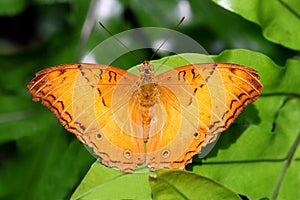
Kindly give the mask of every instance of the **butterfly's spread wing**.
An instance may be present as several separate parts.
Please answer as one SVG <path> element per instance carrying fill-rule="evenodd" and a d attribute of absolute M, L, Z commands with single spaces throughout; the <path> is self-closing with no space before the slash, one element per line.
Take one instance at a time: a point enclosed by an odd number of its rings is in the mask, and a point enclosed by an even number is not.
<path fill-rule="evenodd" d="M 149 138 L 147 146 L 147 163 L 150 168 L 166 167 L 169 168 L 184 168 L 185 165 L 191 162 L 192 156 L 200 152 L 202 147 L 215 141 L 219 133 L 227 129 L 245 107 L 248 104 L 256 100 L 262 91 L 262 86 L 259 81 L 259 77 L 255 70 L 239 65 L 223 63 L 209 63 L 207 64 L 198 64 L 179 67 L 164 73 L 157 76 L 157 81 L 159 92 L 158 103 L 163 110 L 165 122 L 164 126 L 156 134 Z M 155 108 L 153 111 L 154 120 L 157 117 Z"/>
<path fill-rule="evenodd" d="M 86 64 L 71 64 L 69 65 L 62 65 L 46 69 L 36 74 L 36 77 L 29 83 L 28 87 L 32 95 L 34 101 L 42 100 L 42 103 L 52 111 L 67 130 L 75 134 L 79 140 L 90 147 L 95 155 L 101 158 L 102 163 L 111 167 L 117 167 L 126 172 L 129 172 L 136 168 L 137 164 L 145 163 L 145 150 L 142 138 L 134 137 L 121 127 L 126 123 L 129 127 L 131 122 L 128 118 L 128 112 L 124 113 L 124 108 L 128 107 L 128 98 L 136 89 L 135 83 L 138 77 L 124 70 L 104 65 Z M 117 117 L 118 114 L 125 122 L 120 123 Z M 113 93 L 117 87 L 121 92 Z"/>

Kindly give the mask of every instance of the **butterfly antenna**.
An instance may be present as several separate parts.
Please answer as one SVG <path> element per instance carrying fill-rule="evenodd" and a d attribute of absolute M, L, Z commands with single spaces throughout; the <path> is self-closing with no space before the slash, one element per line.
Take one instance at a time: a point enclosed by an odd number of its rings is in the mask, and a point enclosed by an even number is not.
<path fill-rule="evenodd" d="M 167 41 L 172 35 L 174 32 L 170 32 L 167 36 L 166 38 L 162 43 L 156 50 L 151 57 L 149 61 L 151 61 L 160 49 Z M 185 18 L 185 16 L 183 16 L 179 22 L 174 28 L 175 29 L 172 29 L 176 31 L 181 24 Z"/>
<path fill-rule="evenodd" d="M 131 53 L 141 62 L 143 62 L 143 60 L 135 53 L 130 49 L 120 40 L 114 35 L 99 21 L 100 22 L 98 22 L 103 29 L 107 32 L 117 41 Z"/>

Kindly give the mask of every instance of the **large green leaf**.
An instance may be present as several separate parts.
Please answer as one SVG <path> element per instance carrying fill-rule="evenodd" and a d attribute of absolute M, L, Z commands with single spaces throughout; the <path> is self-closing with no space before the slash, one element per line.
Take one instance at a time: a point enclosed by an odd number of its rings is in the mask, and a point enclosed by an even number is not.
<path fill-rule="evenodd" d="M 300 35 L 297 33 L 300 29 L 300 11 L 298 3 L 300 3 L 295 0 L 278 0 L 274 1 L 264 0 L 238 1 L 240 0 L 212 0 L 221 6 L 244 17 L 245 18 L 261 26 L 263 30 L 263 35 L 269 40 L 273 42 L 295 50 L 300 50 Z"/>
<path fill-rule="evenodd" d="M 150 176 L 150 184 L 153 196 L 153 198 L 158 200 L 163 199 L 177 199 L 196 200 L 201 199 L 220 200 L 218 199 L 229 200 L 240 199 L 238 195 L 221 185 L 207 178 L 200 176 L 196 174 L 184 171 L 178 170 L 157 170 L 154 174 Z"/>
<path fill-rule="evenodd" d="M 207 178 L 200 176 L 196 174 L 184 171 L 178 170 L 157 170 L 154 174 L 150 176 L 150 184 L 153 196 L 153 199 L 199 199 L 212 199 L 210 200 L 219 199 L 228 199 L 232 200 L 236 199 L 240 199 L 238 195 L 219 184 Z"/>
<path fill-rule="evenodd" d="M 96 162 L 92 165 L 90 170 L 82 181 L 80 185 L 72 196 L 71 200 L 75 200 L 79 199 L 83 200 L 94 199 L 104 199 L 108 200 L 121 199 L 151 199 L 151 192 L 148 186 L 148 173 L 125 174 L 121 172 L 114 169 L 102 166 L 99 162 Z"/>

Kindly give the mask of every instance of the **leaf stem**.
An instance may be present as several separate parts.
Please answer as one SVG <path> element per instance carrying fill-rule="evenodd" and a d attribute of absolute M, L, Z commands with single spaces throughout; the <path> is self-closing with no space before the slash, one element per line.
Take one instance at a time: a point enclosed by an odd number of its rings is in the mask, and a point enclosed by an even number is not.
<path fill-rule="evenodd" d="M 275 200 L 277 198 L 281 185 L 282 182 L 286 172 L 290 164 L 295 153 L 298 146 L 299 146 L 300 140 L 300 131 L 293 145 L 284 162 L 284 166 L 281 173 L 276 186 L 272 197 L 272 200 Z"/>

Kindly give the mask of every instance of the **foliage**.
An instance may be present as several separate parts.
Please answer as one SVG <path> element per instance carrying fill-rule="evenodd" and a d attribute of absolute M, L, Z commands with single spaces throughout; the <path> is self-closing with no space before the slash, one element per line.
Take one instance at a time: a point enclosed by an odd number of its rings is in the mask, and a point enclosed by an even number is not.
<path fill-rule="evenodd" d="M 70 199 L 93 199 L 93 197 L 108 199 L 125 198 L 130 199 L 195 198 L 199 196 L 211 199 L 220 199 L 220 195 L 226 195 L 231 198 L 239 198 L 237 194 L 253 199 L 267 198 L 272 199 L 300 199 L 300 181 L 299 177 L 300 159 L 299 141 L 300 135 L 300 88 L 300 62 L 297 58 L 300 40 L 298 32 L 300 25 L 299 11 L 294 0 L 266 1 L 250 1 L 246 3 L 234 0 L 221 1 L 215 0 L 167 1 L 151 0 L 133 1 L 115 0 L 113 6 L 108 5 L 92 6 L 98 1 L 71 0 L 65 1 L 27 0 L 3 0 L 0 4 L 1 25 L 4 29 L 0 36 L 0 152 L 0 199 Z M 90 167 L 95 160 L 73 135 L 66 132 L 49 111 L 37 103 L 32 102 L 26 86 L 38 70 L 51 66 L 81 61 L 83 55 L 110 36 L 95 22 L 100 19 L 112 33 L 118 33 L 132 28 L 148 26 L 173 28 L 184 14 L 186 19 L 178 30 L 199 42 L 209 53 L 214 61 L 237 63 L 257 69 L 264 87 L 262 96 L 243 112 L 229 130 L 222 134 L 214 149 L 203 159 L 195 157 L 193 163 L 186 168 L 189 172 L 166 170 L 159 170 L 155 172 L 138 171 L 133 174 L 123 174 L 114 169 L 106 168 L 96 162 Z M 138 63 L 137 59 L 131 55 L 124 55 L 112 64 L 127 69 Z M 176 66 L 181 65 L 176 56 L 172 56 L 155 62 L 163 62 L 167 59 L 170 65 Z M 150 59 L 152 51 L 135 51 L 143 59 Z M 198 60 L 200 55 L 189 54 L 193 59 Z M 91 26 L 83 24 L 90 21 Z M 88 34 L 81 34 L 83 29 Z"/>

